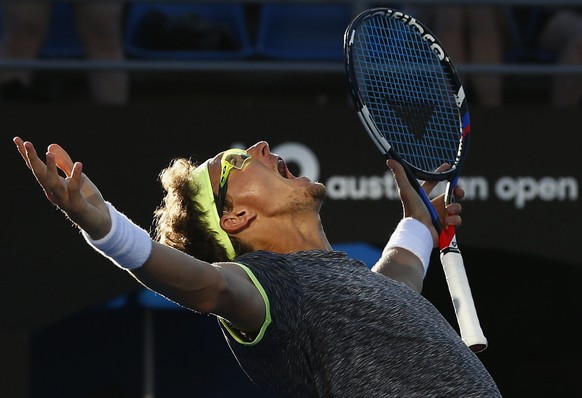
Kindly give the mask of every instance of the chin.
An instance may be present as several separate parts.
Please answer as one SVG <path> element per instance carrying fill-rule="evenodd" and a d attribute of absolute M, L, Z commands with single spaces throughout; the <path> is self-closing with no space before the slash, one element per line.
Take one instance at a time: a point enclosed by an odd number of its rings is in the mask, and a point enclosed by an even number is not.
<path fill-rule="evenodd" d="M 313 185 L 309 187 L 308 192 L 309 196 L 310 196 L 314 199 L 319 202 L 323 202 L 323 201 L 326 197 L 326 188 L 322 183 L 316 182 L 317 183 L 313 183 Z"/>

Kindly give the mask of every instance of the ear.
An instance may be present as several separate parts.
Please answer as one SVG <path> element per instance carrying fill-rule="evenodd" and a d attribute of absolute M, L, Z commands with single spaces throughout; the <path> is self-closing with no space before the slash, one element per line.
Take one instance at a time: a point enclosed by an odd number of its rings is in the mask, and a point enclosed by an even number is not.
<path fill-rule="evenodd" d="M 220 221 L 221 226 L 226 233 L 231 234 L 236 234 L 242 231 L 250 226 L 252 222 L 256 217 L 256 213 L 251 209 L 244 207 L 237 207 L 232 211 L 228 213 L 223 215 Z"/>

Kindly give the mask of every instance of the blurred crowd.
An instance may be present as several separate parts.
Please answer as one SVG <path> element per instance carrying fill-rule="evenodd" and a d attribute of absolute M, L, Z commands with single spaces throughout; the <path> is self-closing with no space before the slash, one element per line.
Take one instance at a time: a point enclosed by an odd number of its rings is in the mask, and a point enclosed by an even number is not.
<path fill-rule="evenodd" d="M 518 63 L 570 65 L 582 65 L 582 7 L 487 5 L 447 5 L 440 6 L 402 6 L 401 9 L 425 23 L 443 43 L 455 64 L 508 65 Z M 84 50 L 83 57 L 89 60 L 121 62 L 127 58 L 123 40 L 127 13 L 133 2 L 70 1 L 70 5 L 74 19 L 74 27 Z M 0 3 L 0 61 L 30 61 L 38 58 L 49 30 L 55 2 L 48 0 L 26 1 L 4 0 Z M 89 99 L 97 104 L 120 105 L 128 103 L 130 96 L 130 74 L 127 69 L 87 69 L 87 91 Z M 0 71 L 0 102 L 50 100 L 50 95 L 42 91 L 35 82 L 34 69 L 1 66 Z M 462 78 L 472 97 L 472 103 L 487 107 L 498 107 L 504 102 L 507 83 L 513 76 L 490 72 L 468 74 Z M 557 73 L 543 76 L 547 82 L 546 103 L 559 107 L 577 107 L 580 103 L 582 92 L 582 73 Z M 201 28 L 201 19 L 188 17 L 179 21 L 183 30 L 177 30 L 174 22 L 174 35 L 162 42 L 159 32 L 146 32 L 156 41 L 155 46 L 165 45 L 170 49 L 173 39 L 175 46 L 194 43 L 212 43 L 212 37 Z M 187 23 L 198 25 L 186 28 Z"/>

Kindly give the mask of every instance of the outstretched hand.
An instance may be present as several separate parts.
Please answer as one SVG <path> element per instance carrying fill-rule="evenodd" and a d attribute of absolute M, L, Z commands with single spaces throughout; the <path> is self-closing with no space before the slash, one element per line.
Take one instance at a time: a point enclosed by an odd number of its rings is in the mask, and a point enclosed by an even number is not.
<path fill-rule="evenodd" d="M 429 227 L 435 243 L 435 246 L 438 245 L 438 233 L 432 222 L 429 211 L 415 189 L 410 183 L 407 177 L 404 169 L 400 163 L 392 159 L 386 161 L 393 174 L 398 186 L 403 208 L 404 217 L 411 217 L 419 220 Z M 462 210 L 461 204 L 456 201 L 445 206 L 444 197 L 444 193 L 430 200 L 437 213 L 442 224 L 457 227 L 461 225 L 462 219 L 460 215 Z M 437 185 L 439 181 L 426 181 L 422 184 L 422 188 L 428 196 Z M 464 193 L 463 189 L 456 186 L 453 192 L 455 199 L 459 200 L 464 197 Z M 447 164 L 443 164 L 436 171 L 445 171 L 451 166 Z"/>
<path fill-rule="evenodd" d="M 82 171 L 83 165 L 79 162 L 73 162 L 68 153 L 61 146 L 51 143 L 46 154 L 46 163 L 40 159 L 33 144 L 27 141 L 23 141 L 20 137 L 15 137 L 13 141 L 27 166 L 31 170 L 37 181 L 41 186 L 48 200 L 59 208 L 76 224 L 94 239 L 98 239 L 106 235 L 111 226 L 111 220 L 107 206 L 101 194 L 97 188 Z M 59 174 L 59 169 L 64 173 L 64 177 Z"/>

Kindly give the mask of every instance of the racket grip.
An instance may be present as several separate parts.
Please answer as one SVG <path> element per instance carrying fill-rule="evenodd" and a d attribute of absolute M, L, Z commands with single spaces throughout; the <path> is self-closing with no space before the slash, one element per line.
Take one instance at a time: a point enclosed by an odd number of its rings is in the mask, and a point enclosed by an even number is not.
<path fill-rule="evenodd" d="M 459 251 L 441 251 L 441 260 L 452 301 L 459 327 L 461 337 L 465 344 L 474 352 L 479 352 L 485 350 L 488 344 L 480 325 L 466 273 L 462 256 Z"/>

